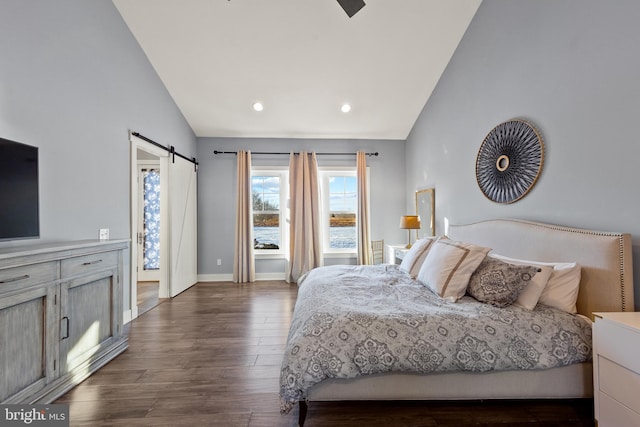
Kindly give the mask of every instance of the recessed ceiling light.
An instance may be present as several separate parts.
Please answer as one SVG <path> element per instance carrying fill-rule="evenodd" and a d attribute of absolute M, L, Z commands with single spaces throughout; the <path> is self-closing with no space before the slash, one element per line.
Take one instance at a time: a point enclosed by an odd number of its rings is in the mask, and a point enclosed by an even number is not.
<path fill-rule="evenodd" d="M 256 102 L 253 104 L 253 108 L 254 110 L 259 112 L 263 110 L 263 104 L 260 102 Z"/>
<path fill-rule="evenodd" d="M 346 103 L 342 105 L 341 110 L 343 113 L 347 113 L 350 112 L 351 108 L 350 104 Z"/>

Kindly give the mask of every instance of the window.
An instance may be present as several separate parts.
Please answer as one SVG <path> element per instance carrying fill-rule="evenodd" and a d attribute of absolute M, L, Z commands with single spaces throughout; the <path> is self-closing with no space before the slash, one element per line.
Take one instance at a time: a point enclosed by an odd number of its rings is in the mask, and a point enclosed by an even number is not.
<path fill-rule="evenodd" d="M 355 167 L 319 168 L 322 225 L 320 232 L 323 239 L 323 250 L 325 254 L 332 254 L 338 257 L 351 256 L 357 252 L 357 179 Z M 289 196 L 288 179 L 288 168 L 267 168 L 253 167 L 252 172 L 252 189 L 254 245 L 255 252 L 258 257 L 267 258 L 271 256 L 280 257 L 287 255 L 289 229 L 287 201 Z"/>
<path fill-rule="evenodd" d="M 284 226 L 284 213 L 282 208 L 286 203 L 286 171 L 270 170 L 254 170 L 252 174 L 252 191 L 254 248 L 257 253 L 283 253 L 285 239 Z"/>
<path fill-rule="evenodd" d="M 355 170 L 351 169 L 344 170 L 322 170 L 320 173 L 322 177 L 322 195 L 323 199 L 322 208 L 324 247 L 324 252 L 345 253 L 354 253 L 357 249 L 357 179 Z"/>

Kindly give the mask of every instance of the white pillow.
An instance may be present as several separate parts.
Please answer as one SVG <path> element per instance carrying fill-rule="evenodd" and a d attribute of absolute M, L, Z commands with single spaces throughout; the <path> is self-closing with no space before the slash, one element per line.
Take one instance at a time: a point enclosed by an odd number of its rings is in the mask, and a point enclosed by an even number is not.
<path fill-rule="evenodd" d="M 546 286 L 553 271 L 553 267 L 544 265 L 540 265 L 540 263 L 531 262 L 524 260 L 520 260 L 506 257 L 492 252 L 488 256 L 492 258 L 497 259 L 510 264 L 517 265 L 528 265 L 537 267 L 541 270 L 536 274 L 529 283 L 519 295 L 514 304 L 528 310 L 533 310 L 537 304 Z"/>
<path fill-rule="evenodd" d="M 439 239 L 433 243 L 419 271 L 417 279 L 443 299 L 454 302 L 464 296 L 471 275 L 477 268 L 491 249 L 468 243 L 458 242 L 446 239 Z"/>
<path fill-rule="evenodd" d="M 581 277 L 581 269 L 580 265 L 574 262 L 569 263 L 543 262 L 513 259 L 501 256 L 500 259 L 506 262 L 522 262 L 528 265 L 547 266 L 553 269 L 549 279 L 537 302 L 574 314 L 578 312 L 576 305 Z"/>
<path fill-rule="evenodd" d="M 405 255 L 399 267 L 399 269 L 409 274 L 411 278 L 415 279 L 425 258 L 431 246 L 439 237 L 428 237 L 426 238 L 418 239 Z"/>

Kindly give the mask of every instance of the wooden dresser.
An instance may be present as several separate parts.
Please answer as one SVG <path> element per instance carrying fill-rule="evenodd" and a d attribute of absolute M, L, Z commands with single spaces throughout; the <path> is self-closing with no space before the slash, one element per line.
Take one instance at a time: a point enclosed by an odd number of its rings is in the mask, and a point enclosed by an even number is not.
<path fill-rule="evenodd" d="M 621 312 L 617 313 L 594 313 L 593 336 L 594 399 L 595 409 L 595 416 L 599 427 L 635 427 L 640 426 L 640 312 Z"/>
<path fill-rule="evenodd" d="M 109 240 L 105 241 L 82 241 L 3 248 L 0 252 L 0 403 L 49 403 L 76 385 L 127 348 L 128 340 L 123 328 L 122 286 L 124 253 L 129 244 L 128 240 Z"/>

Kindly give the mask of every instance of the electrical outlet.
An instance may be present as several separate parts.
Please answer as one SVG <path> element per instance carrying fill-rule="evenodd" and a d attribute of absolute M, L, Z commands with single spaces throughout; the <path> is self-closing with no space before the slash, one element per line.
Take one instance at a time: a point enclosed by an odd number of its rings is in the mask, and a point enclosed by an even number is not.
<path fill-rule="evenodd" d="M 220 266 L 222 265 L 222 259 L 217 259 L 217 265 Z"/>
<path fill-rule="evenodd" d="M 102 240 L 108 240 L 109 238 L 109 228 L 99 229 L 99 239 Z"/>

